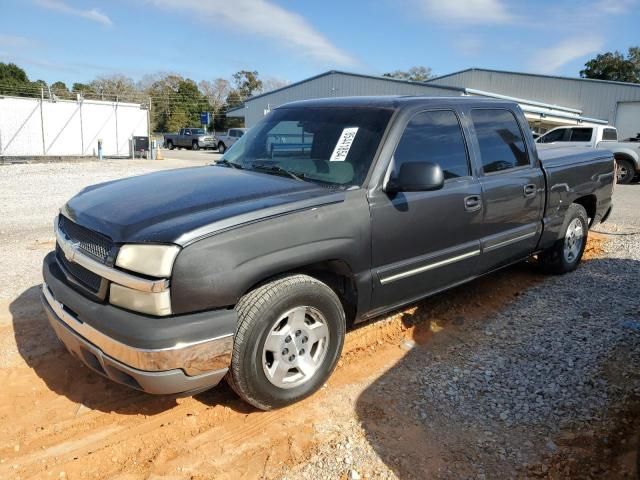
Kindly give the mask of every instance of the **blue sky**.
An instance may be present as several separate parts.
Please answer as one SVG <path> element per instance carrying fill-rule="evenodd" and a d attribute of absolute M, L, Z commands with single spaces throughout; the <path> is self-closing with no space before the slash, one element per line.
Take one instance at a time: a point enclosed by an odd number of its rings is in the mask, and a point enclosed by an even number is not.
<path fill-rule="evenodd" d="M 420 65 L 430 66 L 437 75 L 472 67 L 488 68 L 576 76 L 586 60 L 601 51 L 623 50 L 640 43 L 640 0 L 539 0 L 534 2 L 499 0 L 308 0 L 0 0 L 0 62 L 13 62 L 23 67 L 32 80 L 86 82 L 98 76 L 122 73 L 138 80 L 144 75 L 159 72 L 175 72 L 198 81 L 230 76 L 240 69 L 259 70 L 261 77 L 295 81 L 332 69 L 338 69 L 373 74 Z"/>

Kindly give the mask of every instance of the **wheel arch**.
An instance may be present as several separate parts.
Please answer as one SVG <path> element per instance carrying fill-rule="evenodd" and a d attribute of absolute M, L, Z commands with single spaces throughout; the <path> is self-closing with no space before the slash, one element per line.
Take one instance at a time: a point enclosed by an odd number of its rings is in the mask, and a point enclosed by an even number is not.
<path fill-rule="evenodd" d="M 623 150 L 618 150 L 614 152 L 614 157 L 616 161 L 623 160 L 629 161 L 635 168 L 636 172 L 640 170 L 640 159 L 638 155 L 631 150 L 625 149 L 621 149 Z"/>
<path fill-rule="evenodd" d="M 591 220 L 589 226 L 591 226 L 597 214 L 597 198 L 595 194 L 589 194 L 575 199 L 572 203 L 575 203 L 582 206 L 586 210 L 588 218 Z"/>
<path fill-rule="evenodd" d="M 358 291 L 356 279 L 352 269 L 346 261 L 338 259 L 331 260 L 319 261 L 284 271 L 268 276 L 253 283 L 243 294 L 243 296 L 255 289 L 278 278 L 291 275 L 300 274 L 304 274 L 316 279 L 324 283 L 336 293 L 342 304 L 348 325 L 352 325 L 357 317 Z"/>

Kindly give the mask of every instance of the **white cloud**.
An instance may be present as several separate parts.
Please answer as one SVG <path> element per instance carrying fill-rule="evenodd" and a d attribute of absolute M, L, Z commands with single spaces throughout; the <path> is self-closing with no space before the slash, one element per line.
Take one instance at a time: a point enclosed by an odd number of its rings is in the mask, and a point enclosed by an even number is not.
<path fill-rule="evenodd" d="M 211 22 L 212 28 L 220 24 L 248 33 L 273 40 L 289 48 L 324 64 L 333 65 L 354 65 L 358 63 L 354 58 L 331 43 L 328 39 L 318 32 L 301 16 L 285 9 L 266 0 L 235 0 L 231 3 L 227 0 L 148 0 L 151 4 L 168 9 L 189 13 L 197 18 L 205 18 L 207 22 Z"/>
<path fill-rule="evenodd" d="M 44 8 L 79 17 L 87 19 L 104 25 L 105 26 L 111 26 L 112 22 L 110 18 L 97 9 L 82 10 L 71 6 L 59 0 L 36 0 L 36 4 Z"/>
<path fill-rule="evenodd" d="M 599 51 L 603 48 L 604 40 L 598 37 L 581 36 L 567 39 L 553 46 L 548 47 L 538 51 L 532 58 L 530 66 L 533 71 L 546 74 L 556 73 L 559 69 L 569 62 Z"/>
<path fill-rule="evenodd" d="M 14 49 L 21 49 L 33 46 L 37 44 L 32 40 L 24 37 L 11 35 L 0 34 L 0 47 Z"/>
<path fill-rule="evenodd" d="M 627 12 L 637 2 L 634 0 L 599 0 L 595 2 L 594 6 L 596 10 L 606 14 L 621 14 Z"/>
<path fill-rule="evenodd" d="M 417 0 L 419 5 L 428 16 L 434 19 L 449 22 L 458 22 L 470 24 L 501 24 L 510 23 L 515 20 L 515 16 L 510 13 L 502 0 Z"/>

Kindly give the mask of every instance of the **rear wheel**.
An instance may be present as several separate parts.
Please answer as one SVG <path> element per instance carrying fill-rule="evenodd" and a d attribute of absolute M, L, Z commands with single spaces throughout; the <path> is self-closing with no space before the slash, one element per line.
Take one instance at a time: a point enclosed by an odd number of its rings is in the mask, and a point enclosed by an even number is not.
<path fill-rule="evenodd" d="M 224 154 L 226 150 L 226 147 L 224 143 L 220 142 L 218 145 L 218 149 L 219 153 Z"/>
<path fill-rule="evenodd" d="M 173 150 L 175 148 L 173 142 L 171 141 L 167 141 L 167 147 L 169 150 Z"/>
<path fill-rule="evenodd" d="M 561 238 L 557 240 L 553 246 L 543 252 L 540 256 L 540 260 L 543 267 L 547 272 L 555 274 L 560 274 L 569 272 L 575 269 L 580 261 L 584 252 L 588 235 L 588 218 L 586 210 L 580 204 L 571 204 L 568 209 L 563 226 L 563 234 Z"/>
<path fill-rule="evenodd" d="M 199 150 L 199 145 L 198 141 L 193 141 L 192 144 L 192 150 L 197 150 L 195 151 Z"/>
<path fill-rule="evenodd" d="M 626 184 L 631 183 L 635 175 L 634 166 L 631 161 L 624 159 L 619 159 L 615 161 L 617 162 L 616 175 L 617 183 L 622 184 Z"/>
<path fill-rule="evenodd" d="M 331 374 L 342 351 L 346 325 L 344 312 L 339 298 L 326 284 L 306 275 L 293 275 L 277 279 L 250 292 L 241 299 L 237 306 L 239 321 L 235 339 L 231 367 L 228 375 L 230 385 L 245 401 L 260 409 L 267 410 L 282 407 L 300 400 L 317 391 Z"/>

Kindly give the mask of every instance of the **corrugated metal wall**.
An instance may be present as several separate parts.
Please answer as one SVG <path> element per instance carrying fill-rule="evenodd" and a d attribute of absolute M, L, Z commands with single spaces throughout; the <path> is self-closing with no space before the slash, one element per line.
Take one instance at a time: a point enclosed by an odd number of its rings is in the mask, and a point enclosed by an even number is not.
<path fill-rule="evenodd" d="M 351 75 L 337 72 L 332 72 L 285 88 L 281 90 L 259 96 L 248 101 L 243 111 L 234 112 L 229 116 L 245 116 L 245 127 L 251 127 L 264 117 L 265 111 L 293 101 L 318 98 L 350 96 L 383 95 L 415 95 L 438 96 L 458 96 L 463 93 L 458 89 L 435 88 L 430 86 L 355 75 Z"/>
<path fill-rule="evenodd" d="M 147 111 L 134 104 L 85 100 L 81 102 L 64 100 L 53 102 L 32 98 L 0 97 L 0 156 L 95 156 L 97 152 L 97 143 L 100 138 L 103 142 L 103 154 L 107 156 L 126 156 L 130 155 L 129 142 L 132 136 L 148 136 Z"/>
<path fill-rule="evenodd" d="M 614 125 L 618 102 L 633 101 L 640 101 L 640 86 L 619 84 L 619 83 L 591 81 L 558 77 L 539 76 L 520 73 L 500 72 L 474 69 L 434 79 L 430 83 L 449 86 L 471 88 L 531 100 L 574 108 L 582 110 L 584 116 L 605 120 Z"/>

